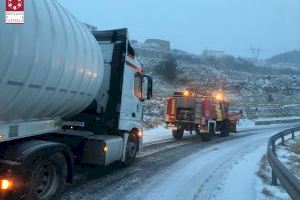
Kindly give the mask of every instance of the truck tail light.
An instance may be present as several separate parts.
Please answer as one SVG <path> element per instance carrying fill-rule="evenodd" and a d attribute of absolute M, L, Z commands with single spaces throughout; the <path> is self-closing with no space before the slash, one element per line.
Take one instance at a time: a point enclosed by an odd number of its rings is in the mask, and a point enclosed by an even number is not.
<path fill-rule="evenodd" d="M 12 182 L 10 180 L 4 179 L 0 179 L 0 185 L 1 183 L 0 187 L 1 185 L 1 190 L 7 190 L 12 188 Z"/>

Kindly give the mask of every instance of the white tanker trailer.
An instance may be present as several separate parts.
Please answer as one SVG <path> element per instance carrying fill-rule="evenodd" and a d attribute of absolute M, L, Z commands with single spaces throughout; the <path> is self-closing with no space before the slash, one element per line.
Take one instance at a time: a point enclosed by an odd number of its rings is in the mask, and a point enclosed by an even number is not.
<path fill-rule="evenodd" d="M 72 182 L 74 175 L 74 165 L 96 165 L 105 166 L 117 161 L 129 164 L 133 162 L 137 153 L 142 146 L 142 121 L 143 115 L 142 100 L 152 98 L 152 79 L 144 74 L 129 41 L 127 29 L 123 29 L 107 31 L 90 31 L 55 0 L 31 0 L 25 2 L 25 24 L 19 24 L 15 25 L 5 24 L 4 17 L 0 17 L 0 199 L 58 199 L 63 191 L 65 183 Z M 5 12 L 5 1 L 0 1 L 0 16 Z"/>

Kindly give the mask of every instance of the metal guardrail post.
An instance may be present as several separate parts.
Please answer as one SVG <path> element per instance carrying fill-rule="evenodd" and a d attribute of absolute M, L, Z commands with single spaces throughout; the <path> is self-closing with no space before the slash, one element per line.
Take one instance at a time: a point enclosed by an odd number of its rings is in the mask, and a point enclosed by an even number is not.
<path fill-rule="evenodd" d="M 272 151 L 274 154 L 275 156 L 276 154 L 276 148 L 274 140 L 272 143 Z"/>
<path fill-rule="evenodd" d="M 276 186 L 278 184 L 277 177 L 273 169 L 272 170 L 272 185 Z M 272 141 L 272 151 L 275 156 L 276 154 L 276 150 L 275 141 Z"/>
<path fill-rule="evenodd" d="M 273 186 L 277 186 L 278 184 L 278 180 L 276 175 L 273 169 L 272 172 L 272 184 Z"/>
<path fill-rule="evenodd" d="M 292 134 L 292 138 L 294 141 L 295 137 L 295 132 L 293 130 Z"/>
<path fill-rule="evenodd" d="M 284 136 L 281 136 L 281 144 L 284 145 L 285 145 Z"/>

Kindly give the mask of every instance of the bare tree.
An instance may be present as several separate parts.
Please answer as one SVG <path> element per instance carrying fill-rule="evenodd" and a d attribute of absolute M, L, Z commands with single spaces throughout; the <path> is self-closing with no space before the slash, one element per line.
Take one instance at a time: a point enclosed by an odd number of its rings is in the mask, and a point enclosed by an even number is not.
<path fill-rule="evenodd" d="M 171 55 L 167 57 L 166 60 L 153 67 L 155 73 L 156 73 L 162 76 L 163 78 L 164 79 L 169 82 L 173 82 L 176 81 L 177 77 L 177 64 L 175 59 Z"/>

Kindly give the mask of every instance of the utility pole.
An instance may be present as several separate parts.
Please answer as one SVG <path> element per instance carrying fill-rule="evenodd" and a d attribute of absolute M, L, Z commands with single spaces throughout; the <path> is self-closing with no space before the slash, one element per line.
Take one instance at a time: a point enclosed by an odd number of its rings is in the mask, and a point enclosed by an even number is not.
<path fill-rule="evenodd" d="M 261 50 L 260 48 L 256 48 L 250 47 L 250 50 L 254 59 L 256 60 L 256 63 L 258 61 L 260 56 Z"/>

